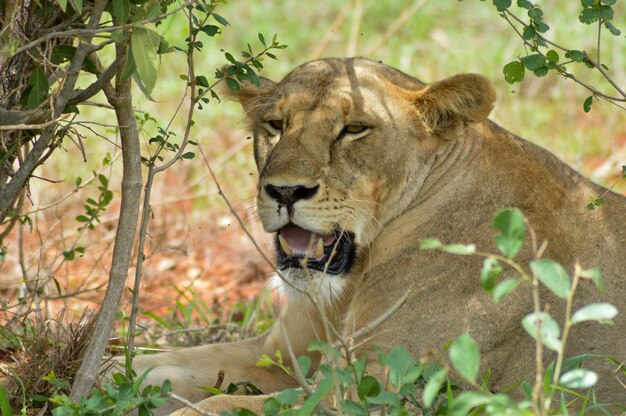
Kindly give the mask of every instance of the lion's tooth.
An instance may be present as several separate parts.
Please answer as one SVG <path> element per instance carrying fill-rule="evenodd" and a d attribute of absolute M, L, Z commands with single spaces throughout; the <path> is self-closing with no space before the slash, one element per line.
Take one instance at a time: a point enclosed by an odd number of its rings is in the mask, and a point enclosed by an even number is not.
<path fill-rule="evenodd" d="M 293 251 L 289 245 L 287 241 L 282 235 L 278 234 L 278 237 L 279 243 L 282 249 L 288 257 L 294 256 L 293 255 Z"/>
<path fill-rule="evenodd" d="M 324 247 L 323 240 L 322 238 L 318 238 L 314 254 L 314 257 L 318 260 L 319 260 L 323 257 L 324 253 Z"/>

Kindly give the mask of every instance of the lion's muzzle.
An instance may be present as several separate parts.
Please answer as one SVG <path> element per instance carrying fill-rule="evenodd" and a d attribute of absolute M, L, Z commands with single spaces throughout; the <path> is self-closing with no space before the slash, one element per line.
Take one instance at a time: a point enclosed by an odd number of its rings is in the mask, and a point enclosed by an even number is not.
<path fill-rule="evenodd" d="M 329 235 L 320 235 L 304 229 L 290 222 L 276 233 L 277 266 L 281 271 L 290 268 L 304 268 L 336 275 L 348 272 L 354 261 L 355 253 L 354 234 L 346 231 L 337 230 Z"/>

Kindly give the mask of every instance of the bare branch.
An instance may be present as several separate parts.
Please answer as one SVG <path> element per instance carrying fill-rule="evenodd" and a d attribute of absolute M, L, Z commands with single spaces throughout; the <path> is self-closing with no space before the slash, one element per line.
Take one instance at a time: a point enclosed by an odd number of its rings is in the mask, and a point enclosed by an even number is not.
<path fill-rule="evenodd" d="M 201 415 L 206 416 L 220 416 L 219 414 L 206 411 L 206 410 L 202 409 L 190 401 L 172 392 L 171 391 L 168 395 L 170 398 L 190 408 Z"/>
<path fill-rule="evenodd" d="M 363 327 L 346 337 L 347 338 L 355 340 L 362 337 L 366 336 L 378 327 L 395 313 L 397 312 L 399 308 L 403 305 L 407 298 L 410 292 L 405 292 L 403 296 L 393 305 L 382 314 L 378 317 Z"/>
<path fill-rule="evenodd" d="M 0 109 L 0 126 L 10 125 L 29 124 L 36 123 L 41 121 L 48 116 L 48 111 L 42 108 L 37 108 L 37 109 L 26 111 L 8 110 Z"/>
<path fill-rule="evenodd" d="M 46 128 L 52 125 L 65 118 L 66 118 L 66 115 L 60 117 L 41 124 L 26 124 L 4 125 L 0 125 L 0 131 L 24 130 L 37 130 Z"/>
<path fill-rule="evenodd" d="M 127 277 L 135 239 L 141 195 L 142 176 L 141 171 L 141 155 L 139 135 L 132 105 L 131 79 L 119 82 L 116 91 L 111 91 L 110 83 L 105 83 L 105 91 L 107 98 L 114 108 L 120 128 L 123 164 L 122 195 L 120 214 L 116 235 L 112 262 L 106 294 L 96 320 L 89 345 L 86 350 L 70 393 L 70 399 L 76 402 L 89 393 L 95 381 L 101 358 L 105 350 L 109 336 L 113 326 Z M 118 57 L 127 55 L 126 44 L 116 44 L 116 53 Z M 107 0 L 97 0 L 96 7 L 101 3 L 106 4 Z"/>
<path fill-rule="evenodd" d="M 101 75 L 96 81 L 83 90 L 77 90 L 73 92 L 72 96 L 68 102 L 68 104 L 73 105 L 80 103 L 90 98 L 99 92 L 104 88 L 104 84 L 110 82 L 117 72 L 118 68 L 121 64 L 122 60 L 118 57 Z"/>

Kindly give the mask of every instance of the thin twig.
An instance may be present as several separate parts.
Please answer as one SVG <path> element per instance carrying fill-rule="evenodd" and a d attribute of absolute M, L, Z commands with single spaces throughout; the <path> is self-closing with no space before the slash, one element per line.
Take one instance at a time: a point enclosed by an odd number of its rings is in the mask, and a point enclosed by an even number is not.
<path fill-rule="evenodd" d="M 400 307 L 404 304 L 408 297 L 411 291 L 406 291 L 400 299 L 389 308 L 382 314 L 378 317 L 359 329 L 346 337 L 354 340 L 365 336 L 369 334 L 398 311 Z"/>
<path fill-rule="evenodd" d="M 404 24 L 428 2 L 428 0 L 416 0 L 411 7 L 405 10 L 390 24 L 385 32 L 375 41 L 373 45 L 369 47 L 365 53 L 366 56 L 375 52 L 383 46 L 397 31 L 401 29 Z"/>
<path fill-rule="evenodd" d="M 197 0 L 191 0 L 174 9 L 167 13 L 127 25 L 113 26 L 95 29 L 91 28 L 83 29 L 74 29 L 65 31 L 51 32 L 22 46 L 10 54 L 13 56 L 26 51 L 42 43 L 47 42 L 55 38 L 83 36 L 90 37 L 103 33 L 110 33 L 128 29 L 140 24 L 145 24 L 152 23 L 163 20 L 171 15 L 175 14 L 198 2 Z"/>
<path fill-rule="evenodd" d="M 351 2 L 347 1 L 344 6 L 331 24 L 328 28 L 324 36 L 317 44 L 309 56 L 309 60 L 319 59 L 323 52 L 331 41 L 336 32 L 341 26 L 345 21 L 352 6 Z"/>
<path fill-rule="evenodd" d="M 5 125 L 0 125 L 0 131 L 5 131 L 26 130 L 38 130 L 46 128 L 52 125 L 57 123 L 61 120 L 67 118 L 67 115 L 62 115 L 62 116 L 44 123 L 38 124 L 27 124 Z"/>
<path fill-rule="evenodd" d="M 363 0 L 352 0 L 353 5 L 354 3 L 353 12 L 352 23 L 350 33 L 347 50 L 347 56 L 351 57 L 356 55 L 358 41 L 359 35 L 359 30 L 361 25 L 363 14 Z"/>
<path fill-rule="evenodd" d="M 202 409 L 195 404 L 188 400 L 176 394 L 177 393 L 170 392 L 168 395 L 170 398 L 190 408 L 196 412 L 204 416 L 220 416 L 220 414 L 206 411 L 207 410 Z"/>
<path fill-rule="evenodd" d="M 601 65 L 601 58 L 600 60 L 601 54 L 601 30 L 603 21 L 601 18 L 598 22 L 597 46 L 596 61 L 596 65 L 599 66 Z"/>
<path fill-rule="evenodd" d="M 284 326 L 281 326 L 281 328 L 285 342 L 286 343 L 289 356 L 292 363 L 292 369 L 298 383 L 309 397 L 313 395 L 314 392 L 309 385 L 306 380 L 306 379 L 299 366 L 296 358 L 288 335 Z M 325 414 L 331 416 L 337 415 L 336 411 L 328 407 L 322 399 L 315 408 L 321 410 Z"/>

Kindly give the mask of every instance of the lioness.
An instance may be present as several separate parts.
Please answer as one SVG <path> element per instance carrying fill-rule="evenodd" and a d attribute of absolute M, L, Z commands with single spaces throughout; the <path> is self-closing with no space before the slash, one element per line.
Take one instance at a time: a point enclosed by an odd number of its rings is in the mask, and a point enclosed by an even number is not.
<path fill-rule="evenodd" d="M 505 207 L 519 207 L 527 217 L 539 242 L 548 241 L 543 257 L 561 262 L 571 273 L 577 261 L 585 268 L 600 266 L 607 289 L 600 295 L 591 284 L 581 282 L 575 307 L 600 300 L 614 304 L 622 312 L 611 327 L 587 322 L 571 328 L 568 356 L 585 352 L 626 359 L 626 198 L 590 182 L 547 151 L 512 134 L 487 119 L 495 99 L 495 90 L 485 78 L 471 74 L 459 75 L 428 85 L 381 63 L 361 58 L 316 60 L 298 67 L 278 83 L 262 78 L 260 87 L 244 82 L 239 93 L 230 93 L 242 104 L 254 133 L 254 154 L 259 173 L 257 204 L 259 217 L 266 231 L 276 236 L 277 270 L 283 275 L 274 279 L 282 298 L 280 313 L 272 329 L 261 336 L 232 344 L 209 345 L 134 359 L 137 372 L 155 366 L 147 381 L 155 384 L 170 378 L 174 391 L 212 412 L 236 407 L 261 408 L 262 398 L 239 396 L 211 396 L 196 386 L 214 386 L 220 370 L 225 372 L 224 386 L 239 380 L 250 380 L 266 394 L 297 386 L 297 382 L 278 368 L 256 367 L 261 354 L 272 356 L 279 349 L 289 365 L 288 343 L 296 356 L 307 354 L 306 347 L 314 340 L 327 338 L 320 310 L 347 337 L 384 315 L 402 296 L 408 296 L 401 307 L 364 339 L 355 340 L 360 355 L 401 345 L 416 357 L 428 350 L 442 351 L 445 344 L 467 331 L 476 341 L 482 354 L 481 372 L 492 371 L 488 387 L 496 393 L 525 379 L 533 382 L 535 343 L 523 330 L 519 321 L 534 309 L 530 284 L 523 284 L 501 304 L 496 305 L 478 284 L 483 259 L 418 249 L 420 240 L 431 237 L 447 242 L 475 243 L 481 251 L 497 252 L 491 223 L 494 213 Z M 590 360 L 584 364 L 599 373 L 597 400 L 626 403 L 626 392 L 605 360 Z M 561 324 L 564 317 L 564 301 L 543 293 L 542 303 Z M 604 206 L 592 211 L 585 209 L 590 197 L 604 195 Z M 518 261 L 527 265 L 533 255 L 528 241 Z M 380 371 L 374 359 L 368 371 Z"/>

